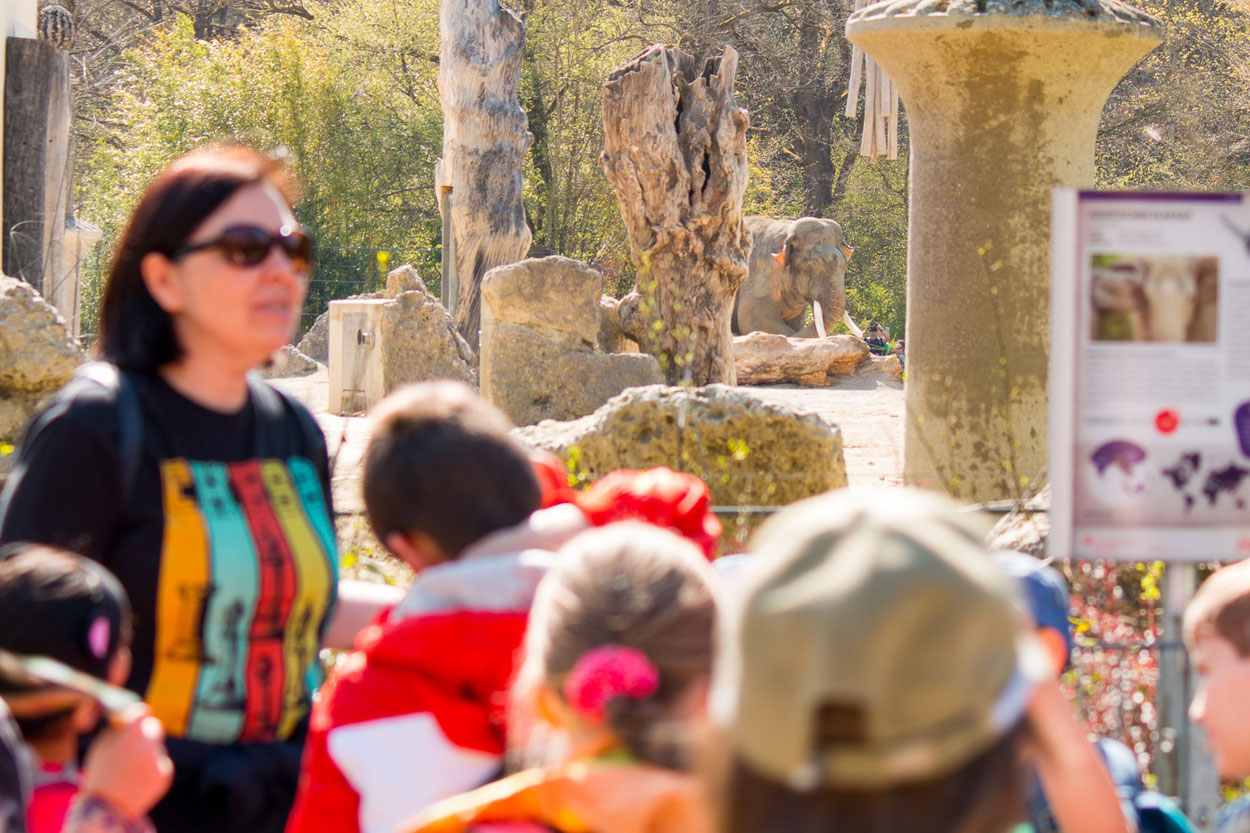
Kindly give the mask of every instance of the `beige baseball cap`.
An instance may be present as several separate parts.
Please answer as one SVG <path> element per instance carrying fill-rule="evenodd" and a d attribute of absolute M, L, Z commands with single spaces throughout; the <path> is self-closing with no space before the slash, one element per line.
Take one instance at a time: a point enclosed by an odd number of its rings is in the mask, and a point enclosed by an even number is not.
<path fill-rule="evenodd" d="M 1023 610 L 1015 584 L 996 567 L 983 542 L 988 526 L 979 514 L 964 511 L 943 497 L 914 490 L 859 492 L 840 490 L 793 504 L 766 523 L 750 543 L 755 562 L 728 598 L 727 632 L 721 641 L 712 694 L 712 715 L 724 727 L 734 752 L 759 773 L 796 788 L 874 789 L 950 774 L 988 748 L 1020 720 L 1036 682 L 1047 677 L 1049 665 Z"/>

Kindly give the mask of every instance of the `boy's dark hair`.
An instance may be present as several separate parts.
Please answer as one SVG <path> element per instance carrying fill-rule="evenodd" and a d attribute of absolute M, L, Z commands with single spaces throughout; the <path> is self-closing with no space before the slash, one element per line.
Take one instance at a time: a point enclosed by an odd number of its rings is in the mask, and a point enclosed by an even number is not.
<path fill-rule="evenodd" d="M 99 563 L 49 546 L 22 543 L 11 545 L 0 551 L 0 642 L 0 648 L 18 654 L 46 656 L 98 678 L 105 679 L 117 652 L 131 643 L 131 616 L 128 598 L 117 579 Z M 15 716 L 27 742 L 60 733 L 72 709 L 35 717 Z M 0 678 L 0 693 L 23 691 L 29 688 Z"/>
<path fill-rule="evenodd" d="M 365 454 L 363 484 L 366 514 L 378 539 L 383 542 L 390 533 L 419 531 L 429 535 L 450 558 L 458 557 L 465 547 L 492 532 L 520 523 L 540 506 L 540 487 L 526 452 L 510 435 L 509 419 L 461 382 L 441 381 L 406 386 L 390 395 L 375 409 L 373 434 Z"/>
<path fill-rule="evenodd" d="M 128 223 L 116 245 L 101 305 L 99 351 L 103 359 L 125 369 L 151 370 L 178 359 L 182 354 L 170 316 L 152 298 L 143 279 L 140 264 L 146 255 L 155 251 L 171 258 L 201 223 L 244 186 L 271 182 L 291 204 L 294 192 L 291 182 L 281 165 L 253 149 L 240 146 L 221 146 L 193 152 L 174 161 L 152 181 L 132 212 Z"/>
<path fill-rule="evenodd" d="M 1186 642 L 1192 644 L 1196 636 L 1206 633 L 1212 633 L 1229 641 L 1241 658 L 1250 658 L 1250 559 L 1220 568 L 1204 581 L 1186 609 L 1183 622 Z"/>

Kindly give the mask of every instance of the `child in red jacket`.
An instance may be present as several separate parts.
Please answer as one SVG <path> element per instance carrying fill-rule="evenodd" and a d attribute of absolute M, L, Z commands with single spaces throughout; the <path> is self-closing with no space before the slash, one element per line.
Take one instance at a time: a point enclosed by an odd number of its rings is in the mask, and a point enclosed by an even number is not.
<path fill-rule="evenodd" d="M 418 574 L 405 599 L 356 636 L 356 649 L 329 678 L 312 710 L 299 791 L 286 832 L 390 833 L 396 824 L 435 801 L 485 783 L 502 772 L 505 696 L 534 591 L 552 558 L 550 550 L 588 523 L 576 507 L 563 505 L 529 516 L 540 506 L 540 488 L 527 454 L 509 435 L 509 420 L 463 384 L 439 382 L 410 386 L 391 395 L 375 409 L 375 427 L 364 461 L 363 485 L 366 513 L 379 541 Z"/>

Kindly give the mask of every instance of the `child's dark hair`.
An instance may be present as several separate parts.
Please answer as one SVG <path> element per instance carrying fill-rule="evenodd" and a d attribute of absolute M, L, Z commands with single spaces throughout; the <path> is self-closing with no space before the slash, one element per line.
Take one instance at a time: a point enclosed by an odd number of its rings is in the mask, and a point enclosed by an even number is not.
<path fill-rule="evenodd" d="M 583 672 L 586 658 L 606 649 L 640 657 L 654 678 L 649 694 L 604 697 L 603 718 L 629 752 L 639 760 L 678 770 L 690 769 L 692 758 L 688 728 L 679 712 L 693 686 L 710 678 L 717 614 L 710 566 L 695 545 L 670 532 L 648 524 L 627 521 L 582 533 L 561 549 L 555 566 L 539 586 L 527 631 L 524 663 L 519 674 L 519 686 L 541 682 L 570 700 L 569 679 Z M 570 702 L 573 711 L 584 711 L 585 703 Z"/>
<path fill-rule="evenodd" d="M 33 544 L 14 544 L 0 552 L 0 648 L 18 654 L 46 656 L 103 680 L 119 651 L 130 644 L 132 636 L 130 606 L 119 580 L 97 562 L 48 546 Z M 72 708 L 34 717 L 15 716 L 27 742 L 62 732 Z M 29 688 L 0 678 L 0 693 L 15 693 Z"/>
<path fill-rule="evenodd" d="M 366 513 L 375 533 L 382 542 L 390 533 L 420 531 L 430 536 L 449 557 L 457 557 L 465 547 L 492 532 L 515 525 L 528 517 L 541 503 L 540 487 L 526 452 L 508 433 L 512 426 L 504 415 L 461 382 L 442 381 L 410 385 L 391 394 L 375 409 L 373 434 L 365 454 L 363 488 Z"/>

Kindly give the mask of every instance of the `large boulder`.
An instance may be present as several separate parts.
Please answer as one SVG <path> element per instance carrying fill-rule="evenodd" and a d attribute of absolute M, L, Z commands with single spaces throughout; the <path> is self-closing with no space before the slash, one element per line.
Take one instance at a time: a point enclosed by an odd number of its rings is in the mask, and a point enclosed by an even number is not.
<path fill-rule="evenodd" d="M 445 307 L 421 282 L 417 282 L 385 304 L 379 322 L 384 390 L 388 393 L 405 384 L 436 379 L 453 379 L 463 381 L 475 387 L 478 383 L 478 360 L 474 351 L 459 333 Z"/>
<path fill-rule="evenodd" d="M 595 350 L 600 331 L 600 301 L 603 279 L 598 270 L 566 258 L 556 256 L 527 260 L 490 270 L 483 282 L 481 346 L 482 394 L 521 426 L 545 419 L 570 419 L 588 414 L 626 388 L 661 383 L 663 376 L 654 357 L 642 354 L 606 354 Z"/>
<path fill-rule="evenodd" d="M 0 274 L 0 441 L 12 443 L 20 433 L 31 413 L 47 396 L 69 381 L 77 367 L 86 360 L 80 344 L 71 336 L 63 318 L 29 283 Z"/>
<path fill-rule="evenodd" d="M 627 390 L 584 418 L 566 422 L 546 421 L 514 432 L 530 446 L 551 451 L 562 457 L 573 472 L 593 480 L 617 468 L 641 469 L 664 465 L 698 474 L 708 483 L 716 506 L 782 505 L 847 484 L 840 429 L 816 415 L 765 403 L 746 392 L 720 384 L 697 388 L 654 386 Z"/>

